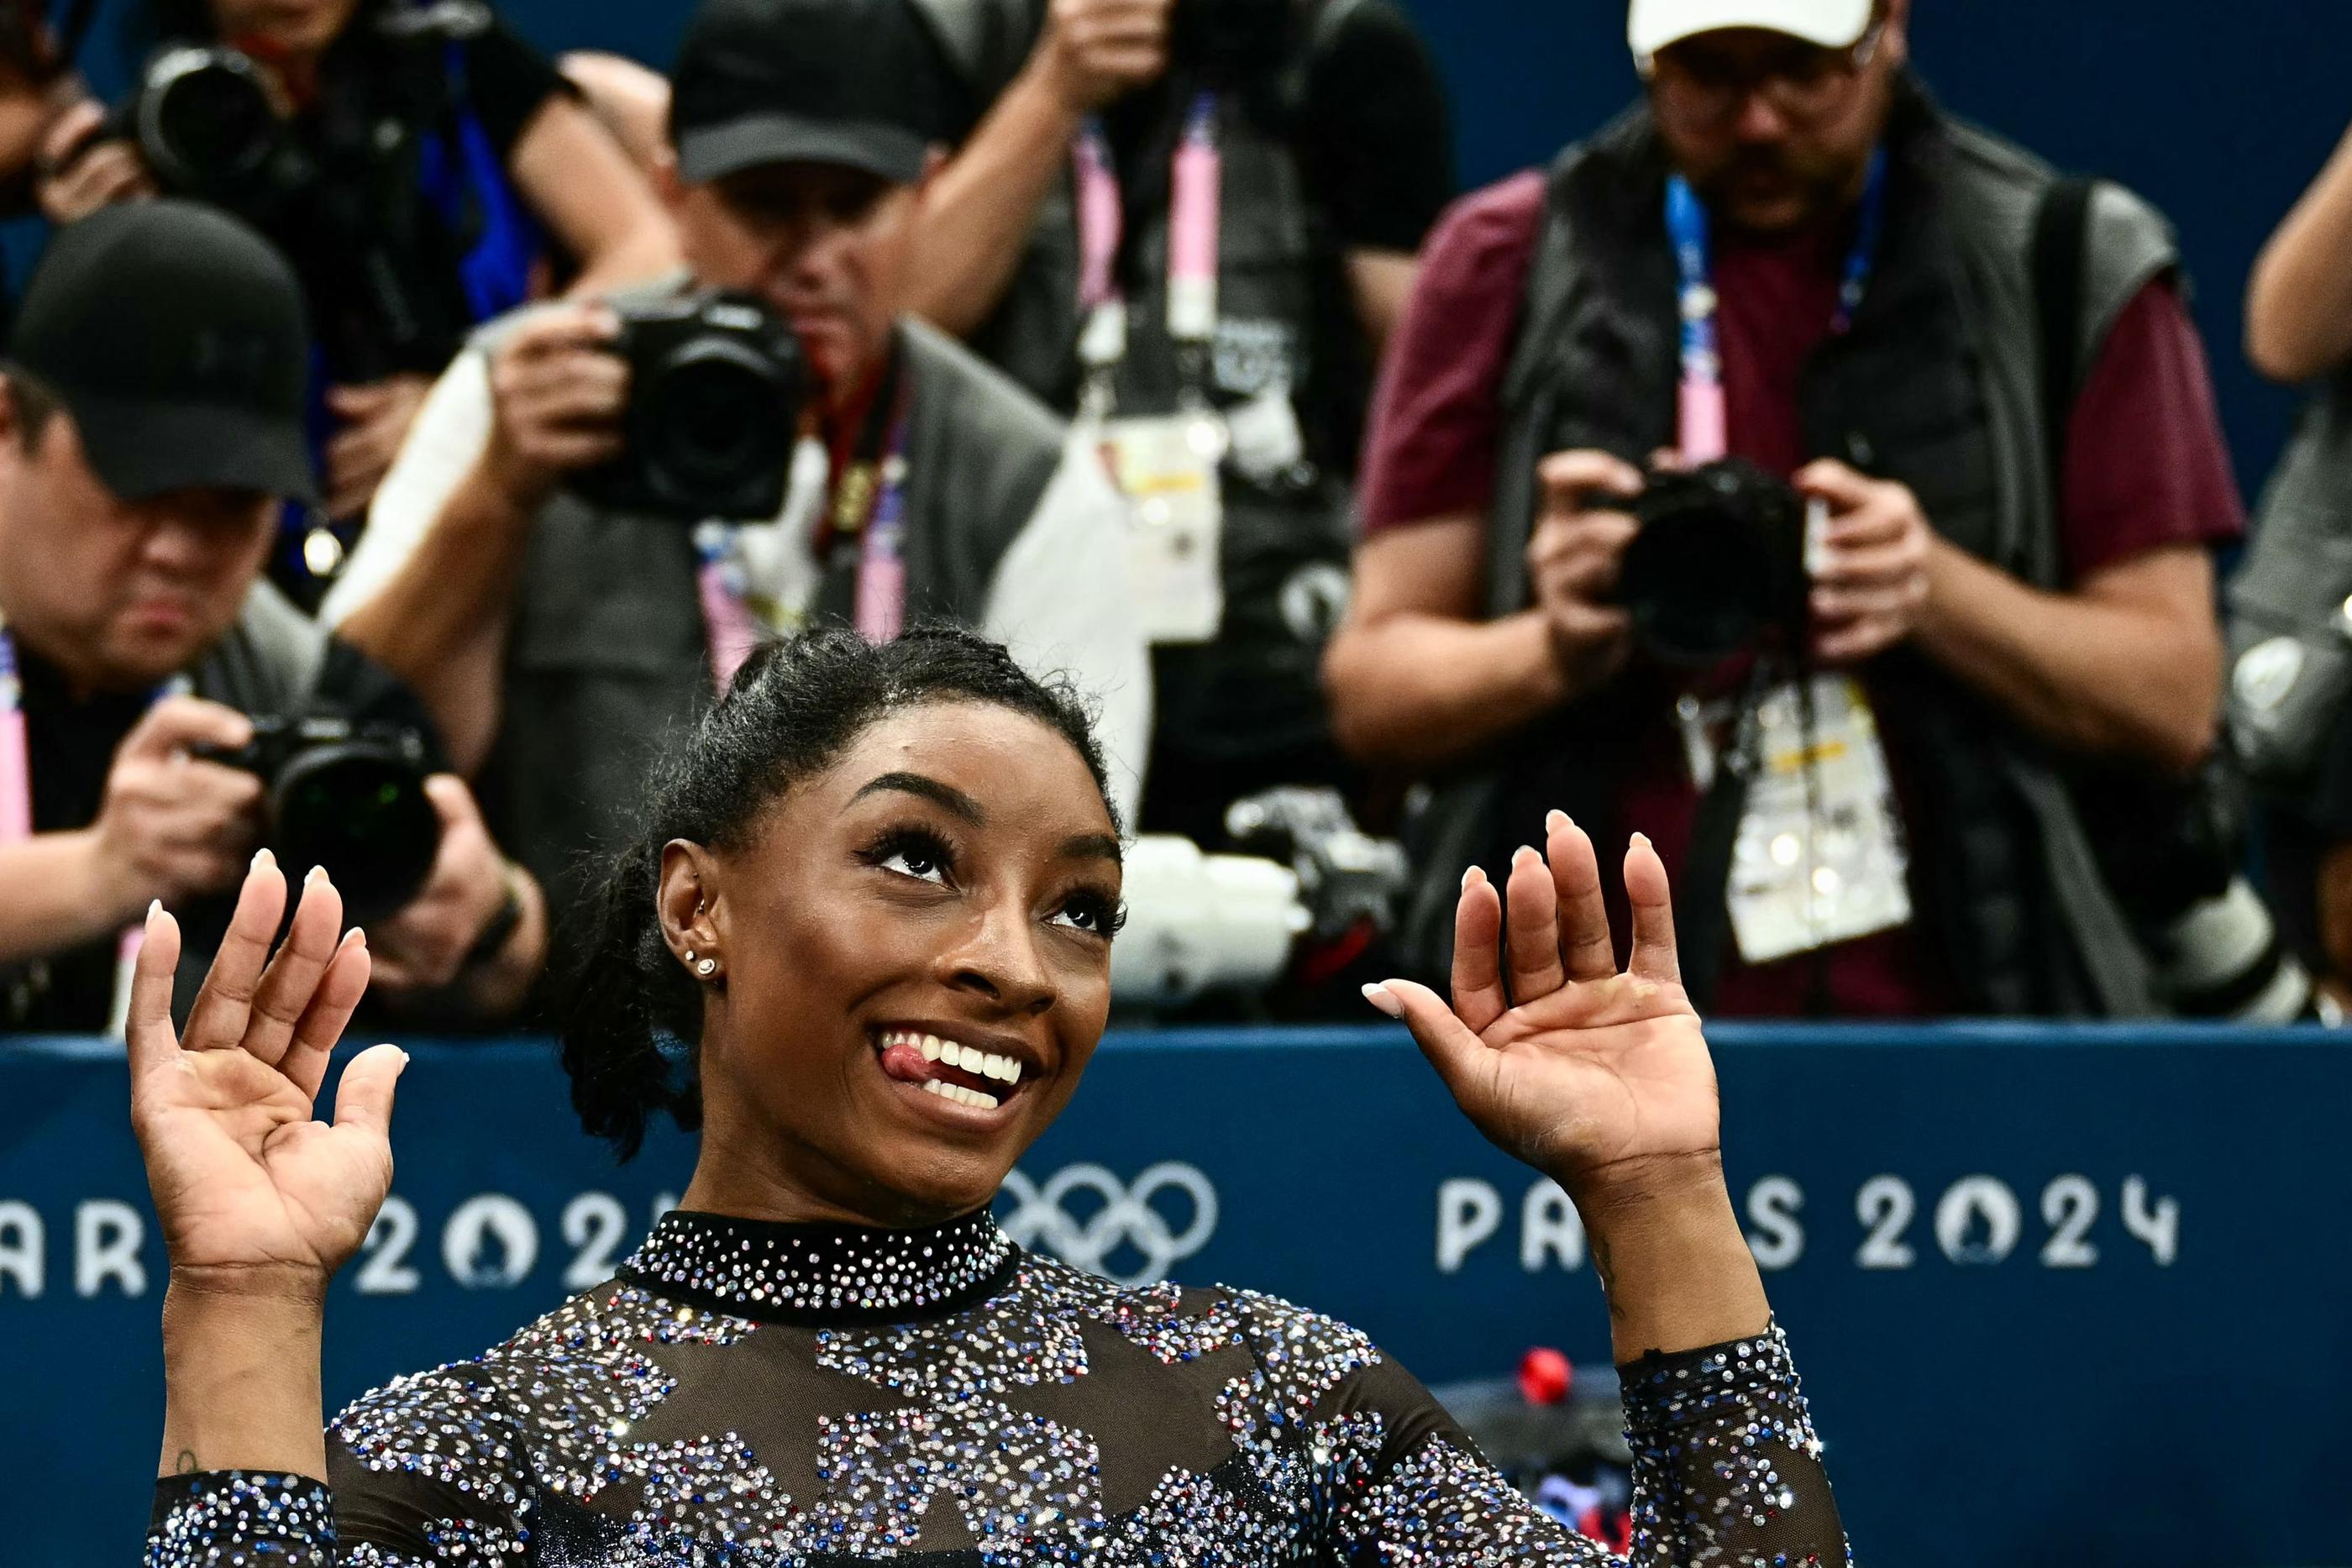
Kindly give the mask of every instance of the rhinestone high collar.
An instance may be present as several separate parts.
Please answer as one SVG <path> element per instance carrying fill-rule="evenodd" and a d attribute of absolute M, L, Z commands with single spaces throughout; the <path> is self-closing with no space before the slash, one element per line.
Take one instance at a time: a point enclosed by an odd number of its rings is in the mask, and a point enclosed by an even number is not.
<path fill-rule="evenodd" d="M 1019 1252 L 985 1208 L 934 1228 L 897 1229 L 820 1223 L 782 1223 L 680 1210 L 664 1217 L 643 1246 L 618 1271 L 621 1278 L 667 1298 L 755 1321 L 807 1323 L 900 1321 L 951 1313 L 989 1298 L 1011 1274 Z"/>

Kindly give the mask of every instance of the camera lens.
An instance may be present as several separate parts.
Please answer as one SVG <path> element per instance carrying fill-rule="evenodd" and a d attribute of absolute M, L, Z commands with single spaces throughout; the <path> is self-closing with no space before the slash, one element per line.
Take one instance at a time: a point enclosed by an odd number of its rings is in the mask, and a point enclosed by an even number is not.
<path fill-rule="evenodd" d="M 347 922 L 364 925 L 394 915 L 423 886 L 437 850 L 440 825 L 414 762 L 381 746 L 360 742 L 310 749 L 296 756 L 278 777 L 273 793 L 276 852 L 289 867 L 325 866 L 343 897 Z"/>
<path fill-rule="evenodd" d="M 270 156 L 279 127 L 278 117 L 251 64 L 219 51 L 194 51 L 159 68 L 142 107 L 141 130 L 143 149 L 161 177 L 172 187 L 199 194 L 229 191 L 257 178 Z"/>
<path fill-rule="evenodd" d="M 1756 586 L 1770 573 L 1752 536 L 1687 514 L 1664 519 L 1645 529 L 1627 554 L 1624 570 L 1638 634 L 1663 656 L 1706 664 L 1753 644 L 1762 629 Z"/>
<path fill-rule="evenodd" d="M 640 439 L 656 481 L 680 497 L 727 492 L 771 480 L 777 466 L 778 448 L 790 435 L 780 429 L 780 392 L 773 367 L 742 346 L 722 339 L 704 339 L 689 344 L 664 366 L 638 410 Z"/>
<path fill-rule="evenodd" d="M 1622 558 L 1619 587 L 1638 639 L 1657 657 L 1676 664 L 1706 664 L 1756 645 L 1769 632 L 1794 641 L 1804 633 L 1806 589 L 1801 503 L 1786 484 L 1735 459 L 1654 476 L 1632 509 L 1640 528 Z"/>

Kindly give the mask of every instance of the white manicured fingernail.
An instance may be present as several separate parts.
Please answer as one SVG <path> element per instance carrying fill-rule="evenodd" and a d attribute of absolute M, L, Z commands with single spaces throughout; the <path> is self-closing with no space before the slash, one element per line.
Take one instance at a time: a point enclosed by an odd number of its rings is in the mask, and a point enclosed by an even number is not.
<path fill-rule="evenodd" d="M 323 866 L 314 864 L 304 878 L 304 885 L 307 887 L 324 879 L 326 875 Z"/>
<path fill-rule="evenodd" d="M 1460 887 L 1466 891 L 1482 874 L 1480 868 L 1474 864 L 1465 868 L 1461 879 Z"/>
<path fill-rule="evenodd" d="M 1631 835 L 1631 841 L 1646 849 L 1654 849 L 1645 833 L 1636 831 Z"/>
<path fill-rule="evenodd" d="M 274 859 L 268 846 L 257 850 L 249 864 L 249 872 L 257 872 L 275 864 Z"/>
<path fill-rule="evenodd" d="M 1365 983 L 1360 989 L 1367 1001 L 1378 1010 L 1393 1019 L 1402 1019 L 1403 1009 L 1398 998 L 1379 983 Z"/>
<path fill-rule="evenodd" d="M 151 901 L 145 918 L 151 924 L 162 910 L 160 897 Z"/>
<path fill-rule="evenodd" d="M 1555 809 L 1547 813 L 1546 823 L 1549 831 L 1557 832 L 1566 831 L 1573 826 L 1572 820 L 1562 810 Z"/>

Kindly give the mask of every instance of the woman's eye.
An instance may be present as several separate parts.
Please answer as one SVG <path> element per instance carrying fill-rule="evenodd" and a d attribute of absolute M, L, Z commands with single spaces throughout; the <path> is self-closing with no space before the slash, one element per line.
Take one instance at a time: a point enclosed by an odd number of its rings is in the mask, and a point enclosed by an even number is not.
<path fill-rule="evenodd" d="M 1068 901 L 1054 917 L 1055 923 L 1107 937 L 1113 936 L 1124 921 L 1114 903 L 1094 895 L 1085 895 Z"/>
<path fill-rule="evenodd" d="M 920 880 L 944 882 L 944 866 L 940 859 L 930 852 L 919 849 L 905 849 L 892 852 L 881 863 L 887 868 Z"/>
<path fill-rule="evenodd" d="M 945 845 L 925 836 L 905 835 L 890 839 L 866 854 L 870 863 L 901 875 L 945 885 L 950 867 L 950 857 Z"/>

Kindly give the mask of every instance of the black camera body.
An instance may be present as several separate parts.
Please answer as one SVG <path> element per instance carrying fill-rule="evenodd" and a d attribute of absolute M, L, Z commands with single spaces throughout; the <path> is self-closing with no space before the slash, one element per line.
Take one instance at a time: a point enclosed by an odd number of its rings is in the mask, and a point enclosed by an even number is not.
<path fill-rule="evenodd" d="M 148 60 L 135 91 L 113 107 L 99 136 L 135 144 L 143 163 L 166 193 L 205 201 L 251 216 L 266 216 L 308 190 L 317 172 L 293 136 L 277 89 L 262 67 L 243 52 L 220 45 L 180 44 L 165 47 Z"/>
<path fill-rule="evenodd" d="M 256 774 L 265 784 L 264 841 L 293 877 L 314 865 L 325 868 L 342 897 L 347 923 L 364 925 L 390 917 L 413 900 L 428 877 L 439 846 L 440 820 L 423 787 L 430 766 L 425 738 L 415 729 L 394 724 L 359 724 L 333 716 L 255 718 L 252 740 L 239 748 L 198 747 L 199 757 Z"/>
<path fill-rule="evenodd" d="M 1655 472 L 1628 509 L 1640 526 L 1621 563 L 1619 597 L 1631 614 L 1635 637 L 1651 654 L 1675 664 L 1706 664 L 1772 641 L 1790 648 L 1801 646 L 1808 627 L 1809 580 L 1805 564 L 1806 502 L 1791 486 L 1743 460 L 1732 457 L 1689 469 Z"/>
<path fill-rule="evenodd" d="M 599 507 L 676 517 L 682 520 L 773 518 L 783 506 L 800 417 L 808 395 L 809 376 L 798 339 L 789 325 L 758 298 L 735 292 L 709 291 L 621 307 L 622 330 L 614 350 L 628 362 L 630 376 L 622 454 L 615 461 L 574 477 L 572 489 Z"/>

